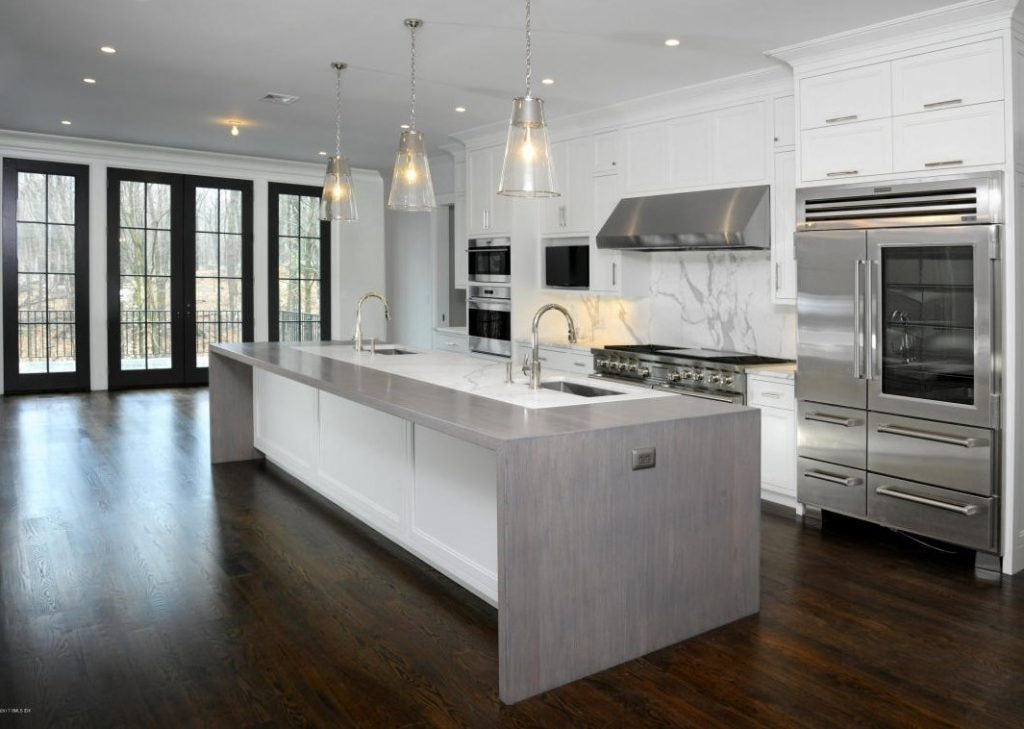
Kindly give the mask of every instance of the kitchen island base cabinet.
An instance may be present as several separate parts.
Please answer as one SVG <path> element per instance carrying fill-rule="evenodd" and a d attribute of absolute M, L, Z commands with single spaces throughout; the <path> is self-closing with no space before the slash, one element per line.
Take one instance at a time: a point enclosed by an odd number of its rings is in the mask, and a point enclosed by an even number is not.
<path fill-rule="evenodd" d="M 752 409 L 681 398 L 663 398 L 541 409 L 514 406 L 276 344 L 215 345 L 211 351 L 211 384 L 238 398 L 248 385 L 253 417 L 233 417 L 249 405 L 245 401 L 210 409 L 213 462 L 258 453 L 235 446 L 248 440 L 271 460 L 376 530 L 498 608 L 499 697 L 511 704 L 759 611 L 759 451 L 738 447 L 759 438 L 758 413 Z M 633 467 L 639 449 L 655 449 L 654 467 Z M 224 399 L 211 391 L 211 403 Z"/>

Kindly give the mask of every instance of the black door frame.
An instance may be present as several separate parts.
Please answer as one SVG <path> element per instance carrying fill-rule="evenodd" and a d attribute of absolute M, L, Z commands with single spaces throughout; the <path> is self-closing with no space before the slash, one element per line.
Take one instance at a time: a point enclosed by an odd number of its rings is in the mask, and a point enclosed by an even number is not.
<path fill-rule="evenodd" d="M 279 327 L 280 310 L 279 293 L 279 212 L 278 199 L 280 195 L 296 195 L 319 198 L 322 192 L 321 188 L 314 186 L 269 182 L 268 188 L 268 341 L 279 341 L 280 334 Z M 320 323 L 321 341 L 331 340 L 331 270 L 331 221 L 320 221 Z"/>
<path fill-rule="evenodd" d="M 252 341 L 254 332 L 253 313 L 253 184 L 248 180 L 109 168 L 107 182 L 107 224 L 108 383 L 109 389 L 198 385 L 208 383 L 208 370 L 196 367 L 195 334 L 195 188 L 204 186 L 240 190 L 242 194 L 243 217 L 242 230 L 242 270 L 243 341 Z M 172 368 L 159 370 L 120 370 L 120 244 L 120 184 L 122 180 L 167 184 L 171 185 L 171 244 Z"/>
<path fill-rule="evenodd" d="M 3 162 L 2 218 L 3 222 L 2 256 L 3 268 L 3 297 L 2 301 L 4 393 L 18 393 L 79 391 L 90 389 L 89 282 L 89 166 L 47 161 L 5 158 Z M 75 336 L 76 372 L 58 373 L 19 373 L 18 318 L 17 208 L 18 177 L 19 172 L 38 173 L 73 177 L 75 181 L 75 273 Z"/>

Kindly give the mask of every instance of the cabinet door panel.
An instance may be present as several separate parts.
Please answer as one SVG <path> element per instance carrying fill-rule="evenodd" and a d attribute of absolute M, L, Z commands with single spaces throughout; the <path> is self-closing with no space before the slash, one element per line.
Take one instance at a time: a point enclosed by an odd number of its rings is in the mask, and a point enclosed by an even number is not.
<path fill-rule="evenodd" d="M 867 175 L 888 173 L 892 171 L 892 123 L 890 119 L 881 120 L 803 131 L 801 138 L 801 178 L 805 181 L 837 179 Z"/>
<path fill-rule="evenodd" d="M 774 99 L 773 115 L 774 119 L 774 144 L 779 147 L 792 146 L 796 144 L 795 130 L 796 126 L 795 103 L 795 98 L 791 95 Z"/>
<path fill-rule="evenodd" d="M 773 298 L 776 303 L 785 303 L 794 304 L 796 300 L 796 265 L 794 247 L 794 241 L 796 220 L 795 203 L 795 186 L 796 182 L 795 153 L 791 151 L 775 154 L 774 184 L 772 191 L 774 222 L 774 238 L 772 242 L 772 276 Z"/>
<path fill-rule="evenodd" d="M 713 175 L 715 183 L 736 183 L 765 180 L 766 175 L 767 136 L 765 106 L 763 101 L 714 112 L 713 117 Z"/>
<path fill-rule="evenodd" d="M 893 119 L 894 163 L 896 171 L 930 170 L 973 165 L 1002 164 L 1005 158 L 1004 112 L 1003 102 L 901 116 Z"/>
<path fill-rule="evenodd" d="M 496 189 L 496 177 L 492 177 L 491 166 L 491 149 L 486 149 L 471 151 L 467 157 L 467 170 L 468 186 L 466 198 L 467 202 L 466 207 L 467 232 L 470 236 L 486 233 L 491 204 L 491 199 Z"/>
<path fill-rule="evenodd" d="M 566 183 L 569 163 L 568 158 L 568 142 L 563 142 L 552 143 L 552 160 L 554 168 L 555 189 L 560 192 L 560 196 L 541 200 L 542 234 L 558 234 L 565 231 L 567 204 L 571 194 L 569 187 Z"/>
<path fill-rule="evenodd" d="M 761 449 L 762 487 L 781 494 L 795 498 L 797 494 L 796 473 L 796 432 L 795 417 L 792 411 L 770 408 L 761 408 Z"/>
<path fill-rule="evenodd" d="M 597 249 L 594 239 L 618 203 L 621 199 L 621 180 L 619 174 L 593 176 L 592 182 L 593 194 L 593 221 L 592 226 L 593 234 L 590 255 L 590 290 L 595 291 L 615 292 L 621 285 L 620 271 L 621 255 L 618 251 Z"/>
<path fill-rule="evenodd" d="M 670 184 L 674 187 L 694 187 L 710 184 L 713 178 L 713 159 L 712 114 L 706 113 L 686 117 L 670 122 L 668 135 L 670 142 L 669 164 L 670 168 Z"/>
<path fill-rule="evenodd" d="M 511 230 L 512 198 L 504 195 L 498 195 L 497 192 L 504 160 L 504 146 L 491 148 L 491 174 L 489 182 L 491 213 L 490 224 L 488 230 L 489 234 L 501 234 L 508 235 Z"/>
<path fill-rule="evenodd" d="M 893 61 L 892 70 L 894 114 L 898 115 L 1000 100 L 1004 99 L 1002 40 L 997 38 Z"/>
<path fill-rule="evenodd" d="M 863 121 L 888 117 L 891 113 L 891 64 L 887 62 L 801 79 L 800 84 L 801 129 L 817 128 L 839 123 Z"/>
<path fill-rule="evenodd" d="M 664 189 L 669 185 L 668 166 L 668 126 L 662 122 L 636 127 L 626 130 L 626 171 L 625 188 L 627 193 Z"/>
<path fill-rule="evenodd" d="M 584 138 L 572 140 L 566 143 L 566 153 L 564 159 L 564 171 L 559 174 L 566 187 L 562 192 L 563 205 L 565 206 L 565 228 L 567 232 L 589 234 L 592 218 L 592 187 L 591 183 L 593 167 L 590 140 Z"/>
<path fill-rule="evenodd" d="M 621 136 L 618 130 L 596 133 L 593 137 L 593 173 L 618 171 L 619 161 L 621 154 Z"/>

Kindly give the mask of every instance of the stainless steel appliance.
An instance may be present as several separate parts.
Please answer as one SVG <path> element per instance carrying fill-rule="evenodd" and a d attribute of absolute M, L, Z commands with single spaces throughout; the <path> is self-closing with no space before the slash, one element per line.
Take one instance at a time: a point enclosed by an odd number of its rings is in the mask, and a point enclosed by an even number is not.
<path fill-rule="evenodd" d="M 511 357 L 511 288 L 503 286 L 469 285 L 467 301 L 467 322 L 470 351 Z"/>
<path fill-rule="evenodd" d="M 683 395 L 738 404 L 746 404 L 746 368 L 751 366 L 784 363 L 788 360 L 743 353 L 659 345 L 640 344 L 636 345 L 616 345 L 592 349 L 595 371 L 590 377 L 640 384 Z"/>
<path fill-rule="evenodd" d="M 486 239 L 469 239 L 468 244 L 468 277 L 469 283 L 511 283 L 511 247 L 509 238 L 488 238 Z"/>
<path fill-rule="evenodd" d="M 999 549 L 999 257 L 1002 232 L 1001 175 L 992 173 L 880 186 L 847 186 L 801 190 L 797 197 L 798 328 L 799 472 L 798 498 L 817 516 L 821 510 L 835 511 L 980 550 L 979 563 L 991 566 Z"/>

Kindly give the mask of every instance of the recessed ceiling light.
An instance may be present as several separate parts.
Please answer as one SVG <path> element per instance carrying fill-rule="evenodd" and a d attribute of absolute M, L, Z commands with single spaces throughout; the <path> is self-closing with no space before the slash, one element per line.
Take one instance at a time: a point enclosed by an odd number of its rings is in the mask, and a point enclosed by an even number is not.
<path fill-rule="evenodd" d="M 318 152 L 319 156 L 327 156 L 327 152 L 325 151 L 320 151 Z"/>
<path fill-rule="evenodd" d="M 69 120 L 61 120 L 60 124 L 63 125 L 67 126 L 71 125 L 72 122 Z"/>
<path fill-rule="evenodd" d="M 675 38 L 669 38 L 664 41 L 664 45 L 668 47 L 676 47 L 680 45 L 680 40 Z"/>
<path fill-rule="evenodd" d="M 461 106 L 456 106 L 454 110 L 459 113 L 463 113 L 466 112 L 466 108 Z"/>
<path fill-rule="evenodd" d="M 104 53 L 109 54 L 114 54 L 117 52 L 116 49 L 111 46 L 105 46 L 101 46 L 99 50 Z"/>
<path fill-rule="evenodd" d="M 550 78 L 546 78 L 542 79 L 541 83 L 545 85 L 552 85 L 555 83 L 554 79 Z"/>
<path fill-rule="evenodd" d="M 96 79 L 88 77 L 86 77 L 81 80 L 85 83 L 92 85 L 92 84 L 96 84 Z"/>

